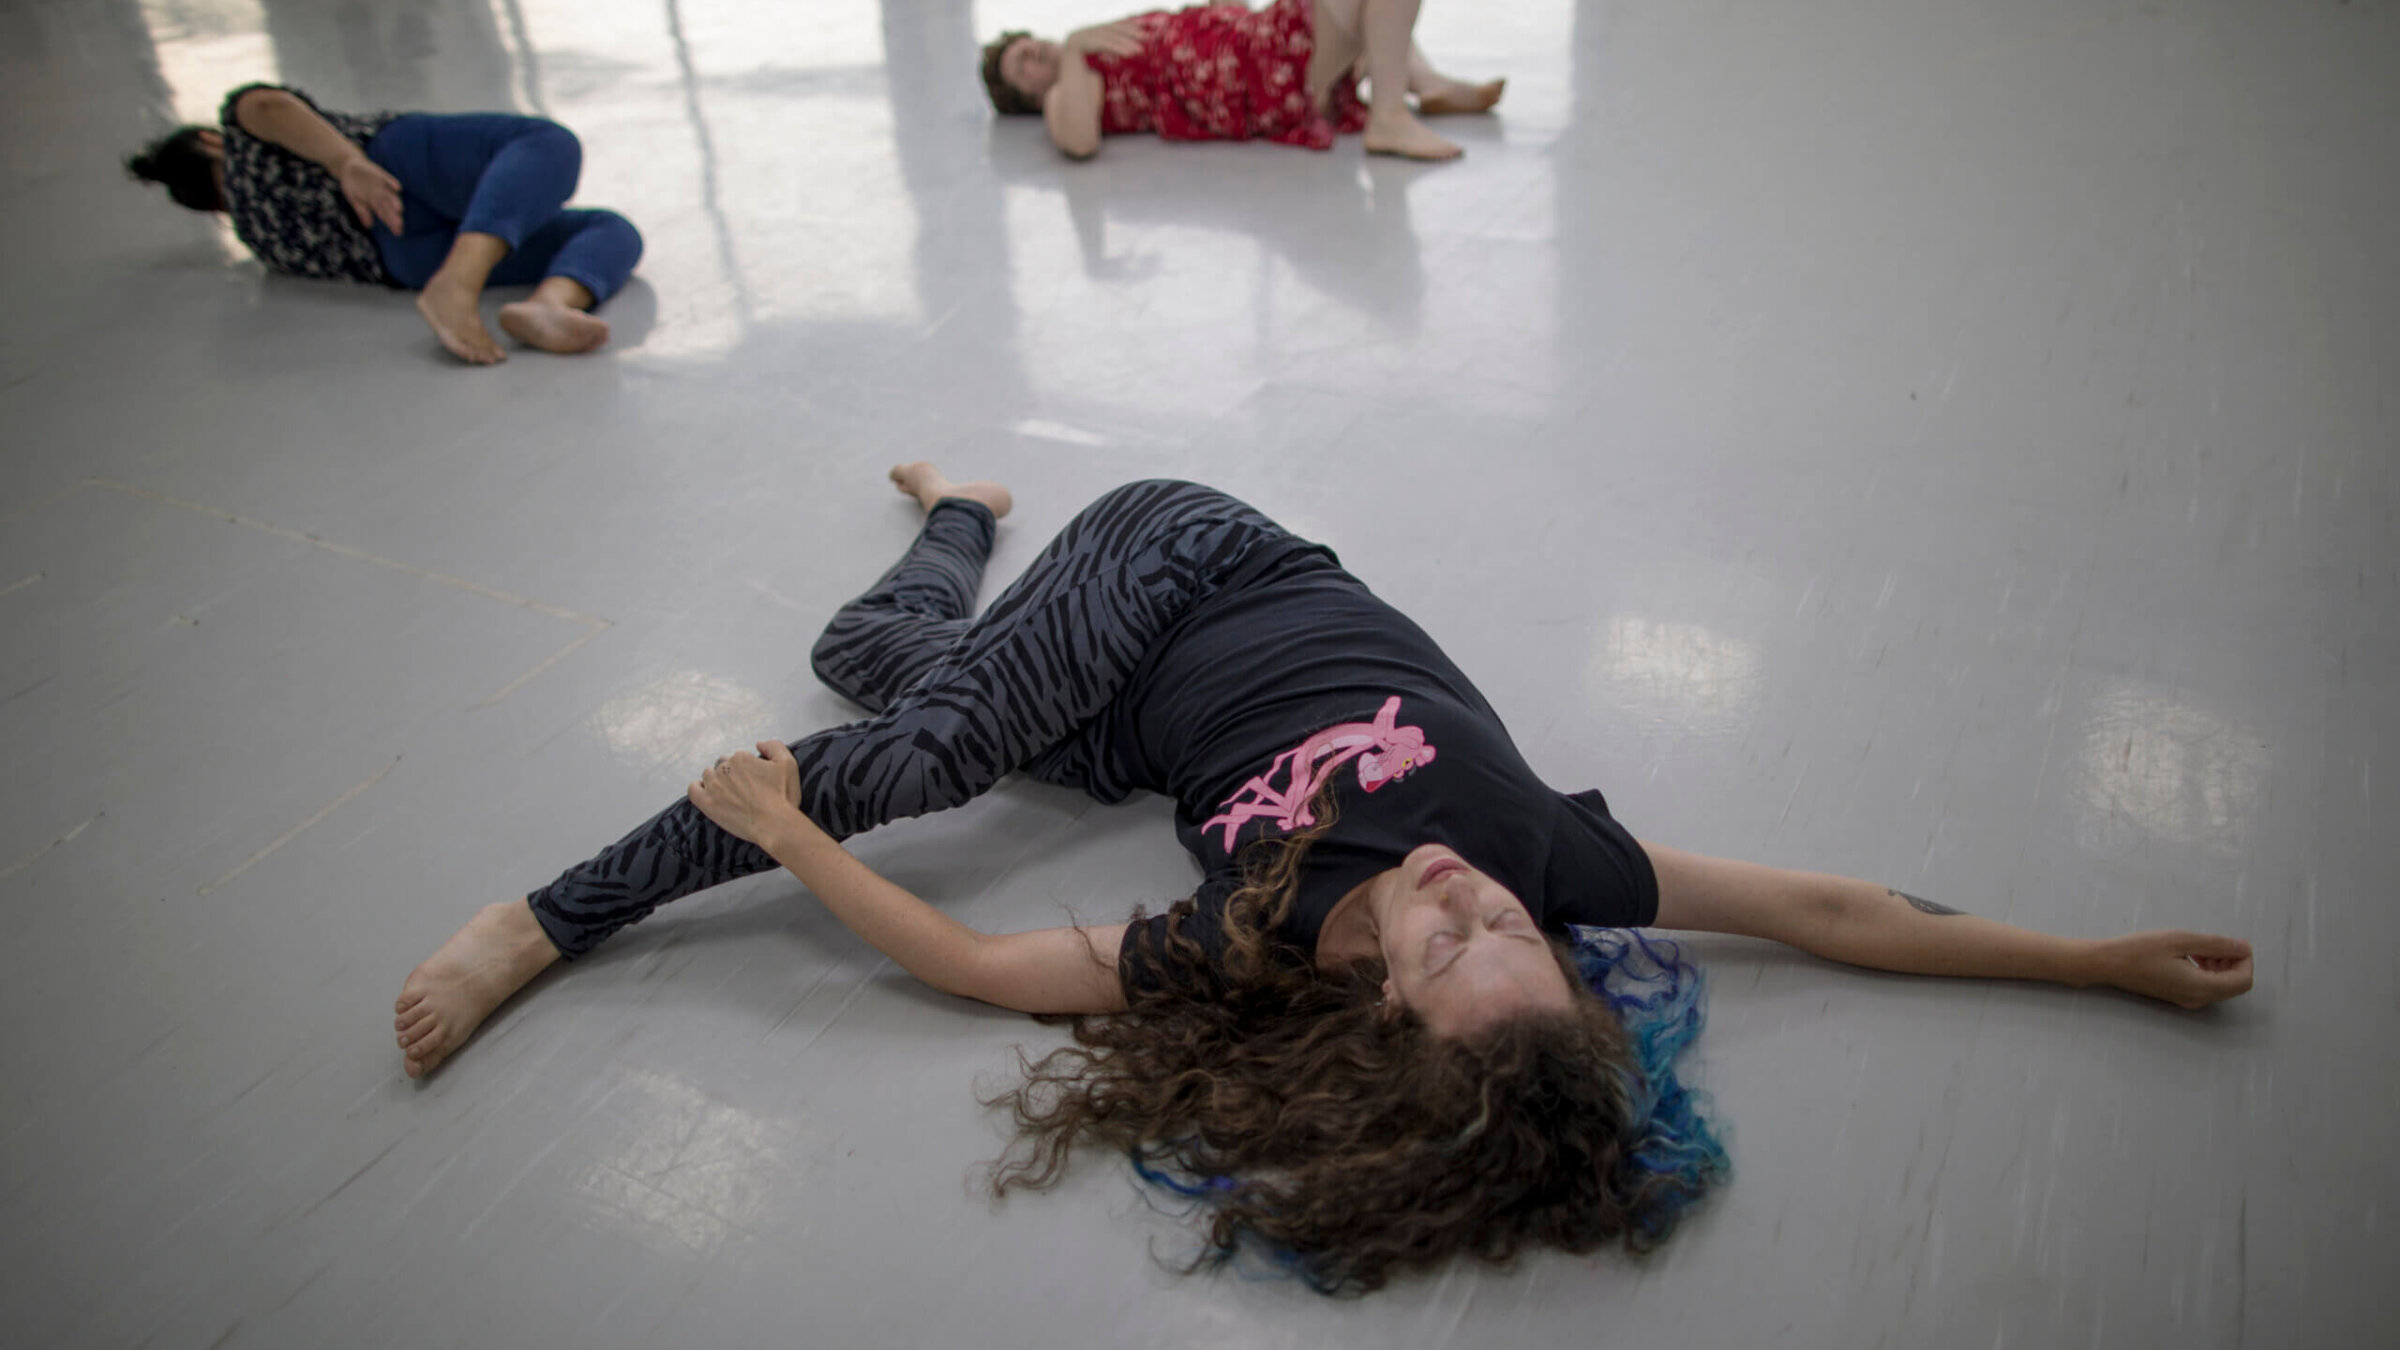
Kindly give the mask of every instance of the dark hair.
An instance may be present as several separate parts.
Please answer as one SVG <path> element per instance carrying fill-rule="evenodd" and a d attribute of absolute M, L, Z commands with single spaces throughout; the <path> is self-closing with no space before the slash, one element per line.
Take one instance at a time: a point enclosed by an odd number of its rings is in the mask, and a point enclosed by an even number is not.
<path fill-rule="evenodd" d="M 1435 1265 L 1460 1252 L 1498 1263 L 1537 1243 L 1582 1253 L 1619 1241 L 1639 1252 L 1667 1236 L 1677 1217 L 1723 1170 L 1647 1166 L 1655 1127 L 1641 1058 L 1614 1010 L 1585 983 L 1566 947 L 1551 943 L 1576 999 L 1570 1011 L 1520 1017 L 1464 1039 L 1439 1039 L 1412 1013 L 1379 1007 L 1380 961 L 1325 973 L 1271 933 L 1292 906 L 1304 853 L 1329 820 L 1280 844 L 1253 846 L 1242 886 L 1226 904 L 1219 957 L 1177 931 L 1160 944 L 1137 930 L 1138 951 L 1159 977 L 1120 1014 L 1072 1018 L 1073 1044 L 1020 1064 L 1025 1081 L 986 1103 L 1010 1110 L 1019 1134 L 994 1171 L 994 1192 L 1049 1186 L 1062 1175 L 1074 1145 L 1088 1141 L 1127 1150 L 1142 1177 L 1187 1199 L 1205 1215 L 1205 1246 L 1189 1266 L 1222 1264 L 1255 1245 L 1322 1292 L 1363 1292 L 1382 1286 L 1394 1272 Z M 1168 911 L 1181 918 L 1194 912 L 1188 898 Z"/>
<path fill-rule="evenodd" d="M 1001 72 L 1002 57 L 1010 45 L 1017 40 L 1033 36 L 1029 31 L 1013 30 L 1003 33 L 982 49 L 981 75 L 988 95 L 996 111 L 1004 115 L 1039 115 L 1042 111 L 1041 104 L 1005 79 Z"/>
<path fill-rule="evenodd" d="M 189 124 L 167 134 L 125 160 L 125 167 L 135 179 L 164 184 L 175 203 L 193 210 L 210 211 L 224 208 L 216 177 L 215 160 L 202 148 L 200 139 L 205 128 Z"/>

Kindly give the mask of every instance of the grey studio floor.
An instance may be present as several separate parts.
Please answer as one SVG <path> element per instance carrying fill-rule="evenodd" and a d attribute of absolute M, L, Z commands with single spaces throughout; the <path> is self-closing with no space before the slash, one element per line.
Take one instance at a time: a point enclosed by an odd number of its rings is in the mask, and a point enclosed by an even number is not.
<path fill-rule="evenodd" d="M 1441 168 L 1281 148 L 1117 140 L 1084 166 L 985 109 L 971 69 L 978 36 L 1109 18 L 1085 2 L 662 0 L 7 0 L 0 4 L 0 637 L 0 1339 L 21 1346 L 2390 1346 L 2396 1182 L 2400 564 L 2392 530 L 2400 420 L 2400 13 L 2389 0 L 2006 3 L 2002 0 L 1431 0 L 1419 36 L 1444 66 L 1512 78 L 1500 117 L 1445 124 L 1468 154 Z M 1191 1231 L 1103 1155 L 1054 1192 L 992 1204 L 977 1187 L 1006 1132 L 976 1098 L 1062 1032 L 918 988 L 776 875 L 682 902 L 511 1004 L 430 1081 L 402 1077 L 390 1009 L 405 973 L 481 904 L 524 893 L 664 804 L 714 754 L 854 716 L 806 666 L 817 629 L 905 546 L 916 516 L 881 474 L 920 456 L 1017 489 L 987 595 L 1093 494 L 1139 476 L 1205 478 L 1319 539 L 1459 656 L 1553 785 L 1601 787 L 1638 835 L 1688 848 L 1874 878 L 1976 912 L 2081 937 L 2180 926 L 2253 939 L 2256 991 L 2200 1016 L 2105 992 L 1871 975 L 1737 939 L 1700 940 L 1714 999 L 1693 1072 L 1730 1128 L 1736 1179 L 1658 1253 L 1452 1267 L 1346 1302 L 1260 1275 L 1176 1276 Z M 581 201 L 623 208 L 649 241 L 602 354 L 459 368 L 395 293 L 264 276 L 220 227 L 124 180 L 116 157 L 249 78 L 285 79 L 334 108 L 526 109 L 569 123 L 587 147 Z M 1157 799 L 1112 808 L 1016 781 L 968 808 L 861 838 L 861 856 L 976 925 L 1011 930 L 1171 901 L 1194 877 Z"/>

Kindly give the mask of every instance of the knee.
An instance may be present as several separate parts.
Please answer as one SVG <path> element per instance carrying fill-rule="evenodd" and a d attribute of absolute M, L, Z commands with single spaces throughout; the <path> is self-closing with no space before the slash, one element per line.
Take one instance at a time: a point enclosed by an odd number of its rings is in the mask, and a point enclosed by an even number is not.
<path fill-rule="evenodd" d="M 810 651 L 810 664 L 813 673 L 823 685 L 853 702 L 861 701 L 848 678 L 848 668 L 841 658 L 845 644 L 845 636 L 838 618 L 819 637 Z"/>
<path fill-rule="evenodd" d="M 537 145 L 547 157 L 579 175 L 582 150 L 579 138 L 569 128 L 548 119 L 528 118 L 520 137 Z"/>
<path fill-rule="evenodd" d="M 609 232 L 628 253 L 626 263 L 629 267 L 641 257 L 645 243 L 639 231 L 627 218 L 613 210 L 595 209 L 593 213 L 594 226 Z"/>
<path fill-rule="evenodd" d="M 1087 510 L 1110 512 L 1132 505 L 1148 505 L 1165 496 L 1175 495 L 1193 485 L 1180 480 L 1158 478 L 1131 481 L 1108 490 L 1095 499 Z"/>

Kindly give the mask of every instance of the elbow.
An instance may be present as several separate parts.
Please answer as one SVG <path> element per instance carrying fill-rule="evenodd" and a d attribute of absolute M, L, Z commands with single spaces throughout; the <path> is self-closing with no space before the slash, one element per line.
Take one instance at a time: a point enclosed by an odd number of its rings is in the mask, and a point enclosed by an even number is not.
<path fill-rule="evenodd" d="M 1841 935 L 1866 917 L 1864 907 L 1858 899 L 1838 886 L 1812 886 L 1798 895 L 1788 911 L 1794 930 L 1789 940 L 1791 944 L 1813 953 L 1825 954 L 1840 943 Z"/>
<path fill-rule="evenodd" d="M 1075 160 L 1089 159 L 1099 150 L 1102 138 L 1102 121 L 1098 105 L 1097 80 L 1088 98 L 1069 88 L 1067 82 L 1063 80 L 1049 91 L 1044 100 L 1043 121 L 1049 137 L 1060 152 Z"/>
<path fill-rule="evenodd" d="M 1088 161 L 1096 155 L 1100 147 L 1098 136 L 1066 136 L 1054 134 L 1052 138 L 1057 149 L 1069 159 L 1077 161 Z"/>
<path fill-rule="evenodd" d="M 235 102 L 231 110 L 234 121 L 245 131 L 255 136 L 260 134 L 260 120 L 298 104 L 298 100 L 289 92 L 278 88 L 260 87 L 243 93 Z"/>
<path fill-rule="evenodd" d="M 916 973 L 921 982 L 945 995 L 982 1001 L 991 1001 L 989 971 L 992 954 L 989 936 L 973 930 L 967 930 L 968 941 L 964 948 Z"/>

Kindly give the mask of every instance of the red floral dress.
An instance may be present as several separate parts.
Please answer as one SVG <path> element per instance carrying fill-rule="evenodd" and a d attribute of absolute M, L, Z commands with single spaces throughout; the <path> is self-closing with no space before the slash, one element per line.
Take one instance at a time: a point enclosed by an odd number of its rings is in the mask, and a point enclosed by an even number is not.
<path fill-rule="evenodd" d="M 1102 131 L 1107 134 L 1153 131 L 1166 140 L 1264 140 L 1322 150 L 1330 147 L 1338 134 L 1359 132 L 1366 126 L 1367 108 L 1358 97 L 1354 75 L 1346 73 L 1332 86 L 1330 116 L 1319 113 L 1308 98 L 1306 78 L 1314 48 L 1312 0 L 1277 0 L 1266 9 L 1253 12 L 1240 3 L 1202 4 L 1176 12 L 1156 11 L 1132 18 L 1143 48 L 1129 59 L 1087 53 L 1084 60 L 1103 80 Z"/>

